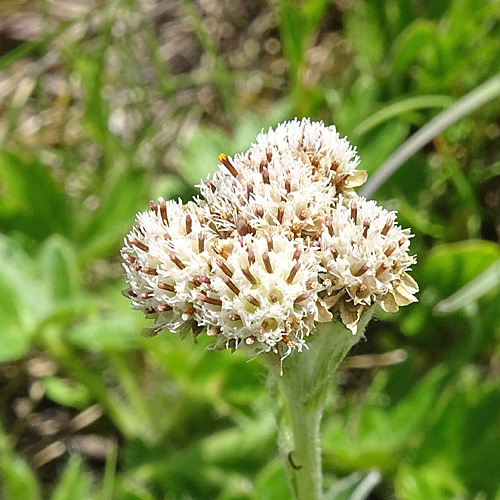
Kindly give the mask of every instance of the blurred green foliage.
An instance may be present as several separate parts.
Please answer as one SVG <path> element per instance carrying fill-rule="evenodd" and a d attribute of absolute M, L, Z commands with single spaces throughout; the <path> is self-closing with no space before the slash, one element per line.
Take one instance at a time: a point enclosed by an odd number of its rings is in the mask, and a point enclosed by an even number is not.
<path fill-rule="evenodd" d="M 162 499 L 277 500 L 290 498 L 275 446 L 277 436 L 263 366 L 238 354 L 205 352 L 210 340 L 201 338 L 198 346 L 168 334 L 147 340 L 138 335 L 146 321 L 123 299 L 119 248 L 136 212 L 157 196 L 191 198 L 194 185 L 216 168 L 218 154 L 244 151 L 261 129 L 298 115 L 331 122 L 358 147 L 363 166 L 370 174 L 419 127 L 500 70 L 500 6 L 497 1 L 461 0 L 410 2 L 399 0 L 363 0 L 333 4 L 324 0 L 220 3 L 173 2 L 159 14 L 146 3 L 122 0 L 74 10 L 54 16 L 50 2 L 41 2 L 35 10 L 43 30 L 21 41 L 0 28 L 0 38 L 11 41 L 0 50 L 0 318 L 0 403 L 0 498 L 7 500 Z M 447 129 L 426 149 L 406 162 L 376 193 L 387 208 L 399 210 L 399 222 L 414 229 L 412 248 L 420 260 L 413 273 L 420 286 L 419 302 L 393 316 L 380 312 L 353 354 L 366 361 L 364 369 L 345 363 L 324 419 L 324 465 L 330 498 L 425 500 L 455 499 L 500 500 L 500 279 L 498 272 L 500 225 L 500 103 L 498 99 Z M 435 307 L 487 269 L 488 289 L 463 292 L 457 310 L 439 314 Z M 8 2 L 0 8 L 6 18 L 27 9 L 26 2 Z M 405 356 L 380 364 L 377 355 L 403 349 Z M 380 471 L 381 483 L 369 494 L 373 479 L 374 469 Z M 162 22 L 178 37 L 165 39 Z M 178 59 L 168 57 L 174 43 L 179 45 Z"/>

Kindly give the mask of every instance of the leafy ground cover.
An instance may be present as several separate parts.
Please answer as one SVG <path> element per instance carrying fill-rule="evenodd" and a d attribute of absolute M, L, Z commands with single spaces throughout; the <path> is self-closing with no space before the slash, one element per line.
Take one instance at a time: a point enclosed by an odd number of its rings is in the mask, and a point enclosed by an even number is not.
<path fill-rule="evenodd" d="M 22 2 L 0 2 L 0 409 L 0 497 L 6 500 L 160 499 L 277 500 L 290 498 L 276 451 L 276 430 L 262 366 L 236 353 L 205 351 L 210 342 L 199 337 L 199 346 L 167 334 L 147 340 L 137 334 L 146 323 L 119 293 L 124 286 L 118 249 L 137 212 L 158 196 L 191 199 L 194 184 L 216 168 L 218 154 L 244 151 L 260 129 L 294 117 L 308 116 L 333 124 L 357 146 L 364 168 L 371 174 L 419 128 L 500 71 L 500 8 L 498 3 L 475 0 L 385 1 L 198 1 Z M 342 368 L 323 423 L 324 466 L 329 484 L 358 471 L 380 470 L 382 480 L 369 496 L 371 500 L 500 499 L 500 148 L 500 101 L 498 97 L 456 122 L 406 162 L 373 195 L 387 207 L 398 211 L 400 224 L 413 228 L 412 248 L 419 258 L 413 274 L 421 286 L 418 303 L 390 317 L 381 311 Z"/>

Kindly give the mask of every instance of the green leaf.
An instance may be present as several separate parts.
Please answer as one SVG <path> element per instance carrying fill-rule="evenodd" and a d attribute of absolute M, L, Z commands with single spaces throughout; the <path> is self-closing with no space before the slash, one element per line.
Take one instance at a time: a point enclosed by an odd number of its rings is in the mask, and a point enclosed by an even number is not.
<path fill-rule="evenodd" d="M 99 209 L 95 212 L 90 220 L 82 221 L 84 229 L 80 239 L 81 248 L 79 258 L 81 264 L 85 265 L 96 258 L 105 256 L 112 250 L 118 247 L 124 235 L 130 230 L 135 212 L 140 208 L 143 201 L 146 185 L 146 170 L 129 169 L 113 178 L 106 179 L 109 189 L 103 189 L 103 197 Z"/>
<path fill-rule="evenodd" d="M 89 319 L 70 330 L 66 338 L 68 342 L 76 346 L 92 351 L 124 351 L 136 348 L 141 344 L 142 339 L 138 332 L 141 329 L 128 317 L 130 316 L 116 315 L 96 318 L 95 320 Z"/>
<path fill-rule="evenodd" d="M 439 245 L 433 248 L 423 266 L 422 272 L 426 283 L 436 291 L 439 298 L 443 299 L 454 293 L 477 276 L 500 257 L 500 249 L 496 243 L 486 241 L 472 240 L 456 243 Z"/>
<path fill-rule="evenodd" d="M 87 498 L 90 482 L 90 478 L 85 475 L 81 458 L 77 455 L 73 455 L 69 460 L 64 472 L 51 497 L 51 500 L 83 500 Z"/>
<path fill-rule="evenodd" d="M 290 500 L 290 490 L 281 460 L 275 459 L 265 466 L 258 474 L 255 480 L 254 487 L 254 491 L 252 496 L 252 500 Z"/>
<path fill-rule="evenodd" d="M 90 401 L 90 393 L 85 385 L 72 381 L 64 380 L 54 376 L 53 376 L 43 378 L 41 382 L 45 392 L 46 396 L 61 405 L 82 409 L 89 405 Z"/>
<path fill-rule="evenodd" d="M 456 292 L 440 302 L 435 307 L 435 311 L 443 313 L 455 311 L 470 304 L 500 285 L 500 261 L 499 259 L 479 275 L 470 281 Z"/>
<path fill-rule="evenodd" d="M 460 498 L 465 498 L 466 491 L 460 480 L 445 464 L 439 463 L 432 463 L 417 468 L 403 464 L 398 471 L 395 482 L 395 487 L 397 498 L 403 500 L 454 500 Z"/>
<path fill-rule="evenodd" d="M 401 32 L 395 41 L 392 49 L 393 53 L 393 63 L 392 67 L 395 72 L 403 72 L 418 59 L 422 57 L 423 52 L 429 46 L 433 44 L 436 36 L 436 29 L 434 23 L 424 19 L 418 19 Z"/>
<path fill-rule="evenodd" d="M 428 373 L 416 383 L 408 395 L 399 401 L 397 405 L 387 412 L 387 417 L 391 425 L 392 430 L 390 438 L 385 437 L 390 441 L 400 442 L 424 428 L 426 422 L 429 414 L 435 405 L 448 378 L 447 373 L 444 367 L 439 366 Z"/>
<path fill-rule="evenodd" d="M 2 427 L 0 425 L 0 497 L 4 500 L 39 500 L 41 496 L 37 479 L 35 474 L 28 464 L 13 452 L 11 445 Z"/>
<path fill-rule="evenodd" d="M 99 491 L 97 495 L 97 500 L 108 500 L 113 498 L 113 492 L 115 491 L 117 458 L 117 446 L 115 442 L 111 451 L 108 455 L 106 461 L 103 480 Z"/>
<path fill-rule="evenodd" d="M 448 96 L 432 95 L 422 95 L 406 98 L 386 105 L 378 111 L 372 114 L 356 126 L 352 133 L 355 136 L 360 136 L 383 123 L 399 115 L 420 109 L 431 108 L 445 108 L 453 103 L 453 98 Z"/>
<path fill-rule="evenodd" d="M 361 168 L 367 171 L 369 175 L 375 171 L 405 139 L 408 133 L 409 125 L 398 121 L 391 121 L 381 126 L 372 132 L 369 137 L 363 138 L 363 141 L 359 143 L 358 148 L 359 155 L 362 160 Z"/>
<path fill-rule="evenodd" d="M 40 288 L 39 282 L 34 279 L 34 267 L 32 259 L 28 256 L 17 242 L 10 238 L 0 235 L 0 260 L 3 264 L 0 268 L 0 288 L 2 292 L 0 296 L 0 316 L 2 320 L 2 326 L 0 330 L 0 362 L 19 359 L 26 353 L 30 345 L 34 327 L 46 312 L 49 303 Z"/>
<path fill-rule="evenodd" d="M 191 139 L 184 148 L 182 156 L 180 160 L 180 168 L 179 172 L 182 177 L 190 185 L 199 184 L 201 179 L 206 179 L 207 175 L 215 172 L 217 168 L 219 154 L 224 153 L 228 154 L 230 148 L 227 135 L 221 130 L 215 128 L 203 127 L 198 127 L 194 133 Z"/>
<path fill-rule="evenodd" d="M 17 231 L 21 232 L 30 238 L 41 241 L 55 233 L 68 234 L 69 224 L 66 198 L 62 187 L 54 179 L 48 167 L 35 159 L 22 157 L 21 154 L 9 151 L 0 151 L 0 187 L 2 194 L 0 201 L 0 228 L 7 232 Z"/>
<path fill-rule="evenodd" d="M 42 247 L 39 258 L 39 264 L 42 282 L 46 288 L 48 294 L 52 299 L 55 305 L 57 306 L 75 299 L 79 296 L 80 290 L 79 276 L 76 257 L 75 253 L 67 240 L 59 235 L 55 235 L 46 241 Z"/>
<path fill-rule="evenodd" d="M 20 359 L 28 352 L 31 341 L 31 335 L 20 327 L 19 325 L 8 324 L 7 325 L 2 315 L 2 327 L 0 333 L 0 363 Z M 2 305 L 0 302 L 0 313 L 3 313 Z"/>
<path fill-rule="evenodd" d="M 342 479 L 335 482 L 335 483 L 324 496 L 322 500 L 366 500 L 372 491 L 381 481 L 381 475 L 377 470 L 373 470 L 367 473 L 361 472 L 356 472 Z"/>

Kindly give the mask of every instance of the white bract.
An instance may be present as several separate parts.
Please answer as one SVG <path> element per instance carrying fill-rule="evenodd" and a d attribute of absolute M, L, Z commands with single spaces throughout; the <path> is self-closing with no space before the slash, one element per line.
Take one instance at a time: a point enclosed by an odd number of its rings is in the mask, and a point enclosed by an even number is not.
<path fill-rule="evenodd" d="M 410 233 L 395 224 L 395 214 L 357 196 L 352 189 L 366 181 L 366 172 L 357 170 L 359 159 L 346 139 L 340 138 L 334 127 L 305 119 L 282 124 L 260 135 L 248 151 L 231 158 L 221 154 L 219 170 L 199 186 L 201 196 L 187 204 L 160 199 L 157 203 L 151 201 L 151 210 L 137 215 L 136 226 L 127 236 L 122 252 L 129 288 L 124 292 L 135 307 L 156 321 L 143 333 L 152 336 L 165 330 L 184 334 L 191 330 L 197 335 L 204 330 L 214 338 L 219 348 L 244 349 L 253 354 L 271 351 L 287 356 L 293 349 L 301 350 L 317 323 L 337 318 L 355 334 L 363 310 L 375 303 L 390 312 L 414 301 L 418 286 L 407 272 L 416 259 L 408 254 Z"/>

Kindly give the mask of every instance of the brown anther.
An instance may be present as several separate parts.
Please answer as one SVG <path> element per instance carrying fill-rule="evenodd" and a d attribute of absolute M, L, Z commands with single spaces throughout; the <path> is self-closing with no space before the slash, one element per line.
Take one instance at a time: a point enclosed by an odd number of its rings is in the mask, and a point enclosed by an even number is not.
<path fill-rule="evenodd" d="M 297 247 L 293 255 L 292 259 L 298 261 L 299 261 L 300 257 L 302 254 L 302 250 L 301 250 L 298 248 Z"/>
<path fill-rule="evenodd" d="M 201 253 L 204 251 L 205 245 L 205 234 L 203 233 L 199 233 L 198 236 L 198 252 Z"/>
<path fill-rule="evenodd" d="M 310 294 L 307 292 L 305 292 L 296 297 L 295 301 L 294 299 L 294 304 L 296 304 L 306 300 L 310 297 Z"/>
<path fill-rule="evenodd" d="M 255 263 L 256 258 L 255 257 L 255 251 L 254 253 L 253 249 L 248 249 L 247 252 L 249 265 L 253 263 Z"/>
<path fill-rule="evenodd" d="M 150 203 L 150 207 L 152 211 L 156 214 L 158 213 L 158 206 L 155 202 L 151 200 Z"/>
<path fill-rule="evenodd" d="M 285 189 L 287 194 L 289 194 L 291 191 L 291 184 L 289 179 L 285 179 Z"/>
<path fill-rule="evenodd" d="M 300 220 L 304 221 L 307 217 L 307 210 L 305 209 L 303 209 L 300 213 L 298 217 Z"/>
<path fill-rule="evenodd" d="M 173 307 L 170 306 L 166 304 L 160 304 L 158 307 L 158 311 L 161 312 L 165 312 L 173 310 Z"/>
<path fill-rule="evenodd" d="M 270 162 L 272 158 L 272 151 L 268 150 L 267 152 L 266 150 L 266 157 L 268 162 Z"/>
<path fill-rule="evenodd" d="M 142 272 L 149 275 L 153 275 L 153 276 L 158 274 L 156 269 L 155 268 L 147 267 L 143 267 L 142 270 Z"/>
<path fill-rule="evenodd" d="M 189 277 L 188 278 L 188 282 L 195 287 L 197 287 L 201 285 L 201 282 L 196 278 L 191 276 Z"/>
<path fill-rule="evenodd" d="M 363 231 L 363 237 L 367 237 L 369 226 L 370 228 L 370 222 L 369 220 L 365 220 L 363 223 L 364 230 Z"/>
<path fill-rule="evenodd" d="M 186 215 L 186 234 L 190 234 L 192 230 L 192 218 L 190 214 L 188 212 Z"/>
<path fill-rule="evenodd" d="M 257 280 L 256 279 L 253 275 L 248 268 L 241 268 L 242 272 L 247 280 L 253 285 L 255 285 L 257 284 Z"/>
<path fill-rule="evenodd" d="M 351 207 L 351 217 L 355 224 L 357 223 L 357 207 L 354 203 Z"/>
<path fill-rule="evenodd" d="M 295 344 L 287 335 L 283 335 L 281 341 L 286 344 L 286 345 L 291 347 L 295 345 Z"/>
<path fill-rule="evenodd" d="M 337 170 L 340 165 L 340 164 L 337 160 L 333 160 L 331 165 L 330 169 L 334 171 L 338 171 Z"/>
<path fill-rule="evenodd" d="M 273 240 L 272 235 L 267 235 L 266 238 L 267 246 L 269 251 L 273 251 L 274 247 L 273 246 Z"/>
<path fill-rule="evenodd" d="M 392 242 L 389 246 L 384 252 L 384 254 L 388 257 L 396 250 L 397 244 L 394 242 Z"/>
<path fill-rule="evenodd" d="M 159 289 L 165 290 L 171 292 L 175 292 L 175 288 L 172 285 L 159 281 L 157 285 Z"/>
<path fill-rule="evenodd" d="M 258 300 L 253 296 L 249 294 L 249 295 L 246 296 L 246 299 L 248 302 L 256 307 L 258 307 L 260 304 Z"/>
<path fill-rule="evenodd" d="M 255 209 L 255 215 L 260 218 L 262 218 L 264 214 L 264 208 L 261 206 L 260 206 Z"/>
<path fill-rule="evenodd" d="M 216 262 L 219 267 L 227 276 L 231 278 L 233 275 L 233 273 L 221 259 L 217 258 L 216 261 Z"/>
<path fill-rule="evenodd" d="M 275 291 L 271 291 L 269 297 L 271 301 L 271 302 L 276 303 L 278 299 L 278 297 Z"/>
<path fill-rule="evenodd" d="M 160 203 L 160 213 L 162 220 L 166 222 L 167 225 L 169 225 L 169 221 L 166 208 L 166 201 L 161 198 L 159 199 Z"/>
<path fill-rule="evenodd" d="M 369 267 L 366 263 L 353 275 L 356 277 L 358 277 L 364 274 L 369 268 Z"/>
<path fill-rule="evenodd" d="M 174 252 L 170 252 L 169 257 L 172 262 L 181 270 L 185 268 L 185 266 L 175 254 Z"/>
<path fill-rule="evenodd" d="M 247 199 L 250 199 L 250 196 L 253 192 L 254 187 L 253 184 L 249 183 L 246 187 Z"/>
<path fill-rule="evenodd" d="M 228 320 L 231 321 L 240 321 L 241 319 L 241 317 L 239 315 L 235 314 L 229 314 L 228 316 Z"/>
<path fill-rule="evenodd" d="M 133 264 L 135 263 L 136 259 L 135 257 L 129 254 L 124 254 L 123 256 L 124 260 L 125 260 L 130 263 Z"/>
<path fill-rule="evenodd" d="M 282 224 L 284 215 L 284 212 L 285 208 L 283 204 L 280 204 L 278 208 L 277 215 L 277 220 L 279 224 Z"/>
<path fill-rule="evenodd" d="M 339 255 L 337 250 L 333 245 L 332 247 L 331 245 L 330 250 L 334 259 L 337 259 L 338 255 Z"/>
<path fill-rule="evenodd" d="M 292 268 L 289 275 L 286 280 L 287 284 L 290 285 L 292 284 L 295 277 L 301 266 L 301 262 L 297 261 Z"/>
<path fill-rule="evenodd" d="M 387 268 L 382 264 L 376 269 L 375 276 L 378 278 Z"/>
<path fill-rule="evenodd" d="M 273 271 L 273 270 L 269 255 L 267 252 L 263 252 L 262 257 L 266 270 L 268 273 L 272 273 Z"/>
<path fill-rule="evenodd" d="M 141 293 L 139 297 L 143 300 L 145 300 L 149 298 L 150 298 L 150 294 L 146 292 L 142 293 Z"/>
<path fill-rule="evenodd" d="M 239 289 L 233 282 L 229 277 L 224 275 L 223 278 L 222 276 L 224 282 L 228 287 L 235 295 L 239 295 L 240 291 Z"/>
<path fill-rule="evenodd" d="M 394 223 L 394 220 L 392 219 L 388 219 L 385 224 L 381 232 L 382 235 L 387 235 L 388 231 L 390 230 Z"/>
<path fill-rule="evenodd" d="M 132 290 L 129 290 L 127 293 L 128 296 L 132 298 L 136 298 L 137 297 L 137 293 Z"/>
<path fill-rule="evenodd" d="M 313 284 L 311 283 L 306 283 L 306 290 L 310 290 L 309 291 L 313 289 Z"/>
<path fill-rule="evenodd" d="M 332 222 L 332 218 L 333 217 L 329 216 L 325 219 L 325 224 L 328 230 L 329 234 L 329 235 L 333 237 L 335 233 L 334 234 L 334 230 Z"/>
<path fill-rule="evenodd" d="M 222 249 L 221 247 L 217 253 L 225 260 L 227 260 L 229 256 L 229 254 L 223 246 Z"/>
<path fill-rule="evenodd" d="M 203 275 L 199 275 L 198 278 L 200 282 L 210 285 L 211 283 L 211 281 L 209 277 Z"/>
<path fill-rule="evenodd" d="M 238 176 L 238 172 L 234 166 L 226 155 L 222 153 L 223 154 L 220 154 L 218 158 L 220 162 L 224 165 L 235 178 Z"/>
<path fill-rule="evenodd" d="M 193 306 L 192 306 L 185 311 L 182 316 L 186 316 L 184 317 L 188 318 L 192 316 L 193 316 L 196 311 L 195 307 Z"/>
<path fill-rule="evenodd" d="M 205 185 L 209 187 L 211 189 L 212 193 L 215 193 L 216 189 L 216 186 L 208 179 L 204 181 Z"/>
<path fill-rule="evenodd" d="M 132 268 L 136 271 L 141 271 L 142 267 L 143 266 L 139 265 L 136 261 L 132 266 Z"/>
<path fill-rule="evenodd" d="M 131 239 L 133 240 L 129 240 L 131 245 L 132 245 L 144 251 L 144 252 L 148 252 L 149 251 L 149 247 L 145 244 L 135 238 Z"/>
<path fill-rule="evenodd" d="M 216 306 L 222 306 L 222 302 L 220 299 L 214 298 L 208 296 L 204 293 L 198 293 L 197 298 L 201 301 L 208 304 Z"/>
<path fill-rule="evenodd" d="M 266 184 L 270 184 L 270 181 L 269 172 L 267 168 L 264 168 L 262 171 L 262 175 L 263 183 Z"/>
<path fill-rule="evenodd" d="M 268 163 L 265 159 L 261 161 L 259 165 L 259 173 L 261 173 L 262 175 L 263 170 L 267 167 Z"/>

